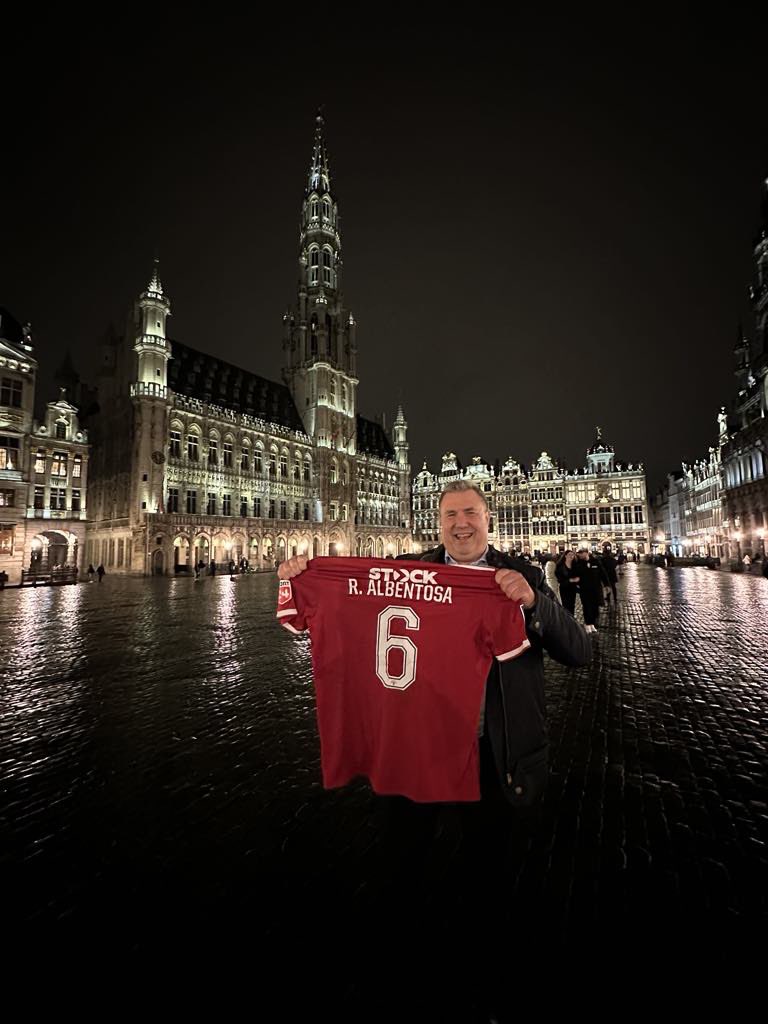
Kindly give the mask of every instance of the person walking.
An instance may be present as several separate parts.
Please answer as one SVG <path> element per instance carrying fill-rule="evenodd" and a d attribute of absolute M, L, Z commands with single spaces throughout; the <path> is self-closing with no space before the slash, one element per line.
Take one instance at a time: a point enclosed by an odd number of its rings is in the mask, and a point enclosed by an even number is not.
<path fill-rule="evenodd" d="M 597 559 L 591 557 L 589 549 L 583 547 L 577 552 L 576 569 L 579 589 L 586 631 L 590 633 L 597 633 L 597 624 L 599 616 L 599 610 L 602 599 L 602 587 L 605 579 L 605 575 Z"/>
<path fill-rule="evenodd" d="M 575 555 L 572 549 L 567 549 L 558 557 L 555 569 L 555 574 L 559 587 L 559 595 L 562 605 L 571 615 L 575 615 L 575 603 L 578 590 L 578 583 L 577 566 L 575 566 Z"/>

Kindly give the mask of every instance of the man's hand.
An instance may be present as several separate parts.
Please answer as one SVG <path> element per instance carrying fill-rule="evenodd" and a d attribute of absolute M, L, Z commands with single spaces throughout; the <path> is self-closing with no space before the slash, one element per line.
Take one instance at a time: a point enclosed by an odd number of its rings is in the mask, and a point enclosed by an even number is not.
<path fill-rule="evenodd" d="M 522 574 L 514 570 L 504 569 L 496 571 L 495 580 L 508 599 L 524 604 L 525 609 L 531 609 L 536 603 L 536 595 Z"/>
<path fill-rule="evenodd" d="M 277 573 L 280 580 L 289 579 L 298 575 L 306 570 L 309 560 L 307 556 L 302 555 L 295 556 L 281 563 L 278 568 Z"/>

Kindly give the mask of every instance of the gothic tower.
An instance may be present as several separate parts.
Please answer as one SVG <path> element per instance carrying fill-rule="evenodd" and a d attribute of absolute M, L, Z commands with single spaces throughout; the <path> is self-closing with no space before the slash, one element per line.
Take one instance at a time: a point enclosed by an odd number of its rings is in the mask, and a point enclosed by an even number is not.
<path fill-rule="evenodd" d="M 409 529 L 411 525 L 411 468 L 409 462 L 409 445 L 407 439 L 407 423 L 400 403 L 394 425 L 394 445 L 398 470 L 399 486 L 399 497 L 400 525 Z"/>
<path fill-rule="evenodd" d="M 137 301 L 134 314 L 135 343 L 132 350 L 136 353 L 135 377 L 131 384 L 131 397 L 134 409 L 134 457 L 132 461 L 131 493 L 132 497 L 131 522 L 141 530 L 143 513 L 163 511 L 164 467 L 168 433 L 168 414 L 167 367 L 170 356 L 170 346 L 166 338 L 166 320 L 170 313 L 170 302 L 164 293 L 159 277 L 158 261 L 156 259 L 153 274 L 148 286 Z M 144 552 L 134 550 L 133 561 L 140 571 L 144 570 Z"/>
<path fill-rule="evenodd" d="M 326 523 L 335 509 L 337 518 L 346 507 L 348 524 L 354 521 L 357 394 L 355 322 L 351 312 L 344 307 L 342 291 L 342 262 L 338 204 L 332 188 L 322 117 L 318 112 L 311 161 L 301 212 L 299 240 L 299 271 L 297 304 L 293 311 L 285 314 L 283 342 L 284 362 L 283 376 L 290 389 L 306 430 L 315 443 L 316 453 L 315 475 L 321 517 Z"/>

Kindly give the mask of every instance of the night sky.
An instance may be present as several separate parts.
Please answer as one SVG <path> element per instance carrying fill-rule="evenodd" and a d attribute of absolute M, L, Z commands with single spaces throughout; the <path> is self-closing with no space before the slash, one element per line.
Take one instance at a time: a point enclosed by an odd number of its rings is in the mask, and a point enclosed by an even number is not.
<path fill-rule="evenodd" d="M 345 298 L 358 323 L 360 412 L 372 418 L 405 405 L 414 473 L 426 458 L 435 469 L 443 452 L 532 462 L 541 450 L 579 466 L 599 424 L 622 460 L 645 460 L 651 487 L 683 460 L 704 455 L 717 436 L 716 412 L 734 398 L 733 349 L 739 320 L 753 330 L 747 293 L 768 159 L 768 109 L 762 27 L 746 21 L 718 26 L 717 35 L 665 24 L 663 34 L 634 31 L 632 42 L 596 38 L 588 28 L 561 24 L 559 32 L 509 24 L 490 26 L 488 34 L 345 37 L 320 20 L 280 31 L 231 19 L 197 33 L 160 18 L 138 21 L 103 34 L 63 23 L 6 47 L 5 174 L 10 201 L 4 202 L 0 304 L 31 323 L 44 388 L 67 347 L 83 377 L 93 376 L 98 341 L 111 320 L 121 329 L 128 307 L 148 281 L 156 249 L 172 307 L 169 335 L 275 380 L 280 380 L 282 314 L 295 300 L 299 212 L 310 159 L 316 106 L 323 102 L 333 187 L 340 204 Z"/>

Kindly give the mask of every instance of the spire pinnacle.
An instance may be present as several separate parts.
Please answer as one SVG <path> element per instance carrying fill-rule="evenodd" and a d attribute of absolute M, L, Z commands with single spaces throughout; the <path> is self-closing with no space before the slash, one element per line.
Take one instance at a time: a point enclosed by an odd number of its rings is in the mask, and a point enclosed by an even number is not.
<path fill-rule="evenodd" d="M 318 108 L 315 120 L 315 130 L 312 159 L 309 173 L 308 186 L 308 191 L 326 192 L 330 191 L 330 175 L 328 158 L 324 135 L 324 120 L 321 107 Z"/>
<path fill-rule="evenodd" d="M 147 289 L 147 292 L 162 297 L 163 291 L 159 276 L 159 259 L 156 255 L 154 259 L 153 274 Z"/>

